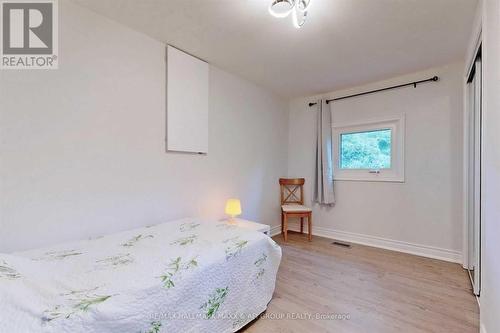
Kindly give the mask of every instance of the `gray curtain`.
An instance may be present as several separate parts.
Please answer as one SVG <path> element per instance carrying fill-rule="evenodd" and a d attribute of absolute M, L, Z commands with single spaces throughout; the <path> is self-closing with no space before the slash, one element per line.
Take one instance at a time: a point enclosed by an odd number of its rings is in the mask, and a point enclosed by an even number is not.
<path fill-rule="evenodd" d="M 333 171 L 332 148 L 332 130 L 331 111 L 330 107 L 331 103 L 327 104 L 324 100 L 320 100 L 317 104 L 318 108 L 317 113 L 316 144 L 316 161 L 313 199 L 315 203 L 330 205 L 335 203 L 333 187 Z"/>

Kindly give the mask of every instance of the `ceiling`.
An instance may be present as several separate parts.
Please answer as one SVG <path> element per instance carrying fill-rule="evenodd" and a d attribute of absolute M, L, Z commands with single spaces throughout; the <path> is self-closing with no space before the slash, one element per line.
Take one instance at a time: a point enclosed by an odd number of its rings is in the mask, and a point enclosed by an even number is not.
<path fill-rule="evenodd" d="M 245 78 L 286 98 L 316 94 L 365 83 L 462 60 L 472 28 L 472 24 L 477 0 L 313 0 L 307 21 L 302 29 L 294 29 L 290 18 L 280 19 L 272 17 L 267 10 L 269 0 L 73 0 L 81 5 L 161 41 L 175 46 L 201 58 L 216 66 Z"/>

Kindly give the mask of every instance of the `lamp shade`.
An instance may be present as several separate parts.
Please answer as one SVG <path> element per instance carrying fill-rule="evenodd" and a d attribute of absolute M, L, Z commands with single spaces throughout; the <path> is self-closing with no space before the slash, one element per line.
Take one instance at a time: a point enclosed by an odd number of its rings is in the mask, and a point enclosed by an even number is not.
<path fill-rule="evenodd" d="M 233 217 L 241 214 L 242 213 L 241 208 L 241 204 L 239 199 L 228 199 L 226 203 L 225 209 L 225 213 Z"/>

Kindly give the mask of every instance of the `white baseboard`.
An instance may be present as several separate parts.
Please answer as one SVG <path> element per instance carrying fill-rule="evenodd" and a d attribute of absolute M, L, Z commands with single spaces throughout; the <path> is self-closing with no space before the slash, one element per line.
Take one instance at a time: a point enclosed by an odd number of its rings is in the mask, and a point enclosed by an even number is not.
<path fill-rule="evenodd" d="M 364 245 L 386 249 L 410 254 L 462 264 L 462 253 L 459 251 L 450 250 L 431 246 L 416 244 L 400 241 L 373 236 L 349 232 L 336 230 L 328 228 L 315 226 L 313 229 L 313 235 L 329 238 L 352 243 Z M 281 233 L 281 225 L 271 227 L 271 235 L 274 236 Z M 288 230 L 297 231 L 296 226 L 293 226 Z"/>
<path fill-rule="evenodd" d="M 270 233 L 271 237 L 273 237 L 281 233 L 281 225 L 277 225 L 279 226 L 272 226 L 270 229 Z"/>

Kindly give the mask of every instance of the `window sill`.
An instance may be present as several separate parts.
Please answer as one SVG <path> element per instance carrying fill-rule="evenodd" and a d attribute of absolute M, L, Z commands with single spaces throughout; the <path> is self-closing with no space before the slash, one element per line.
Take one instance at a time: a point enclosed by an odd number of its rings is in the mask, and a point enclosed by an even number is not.
<path fill-rule="evenodd" d="M 404 177 L 385 177 L 381 178 L 375 177 L 334 177 L 334 181 L 349 181 L 370 182 L 387 182 L 400 183 L 404 183 L 405 181 Z"/>

